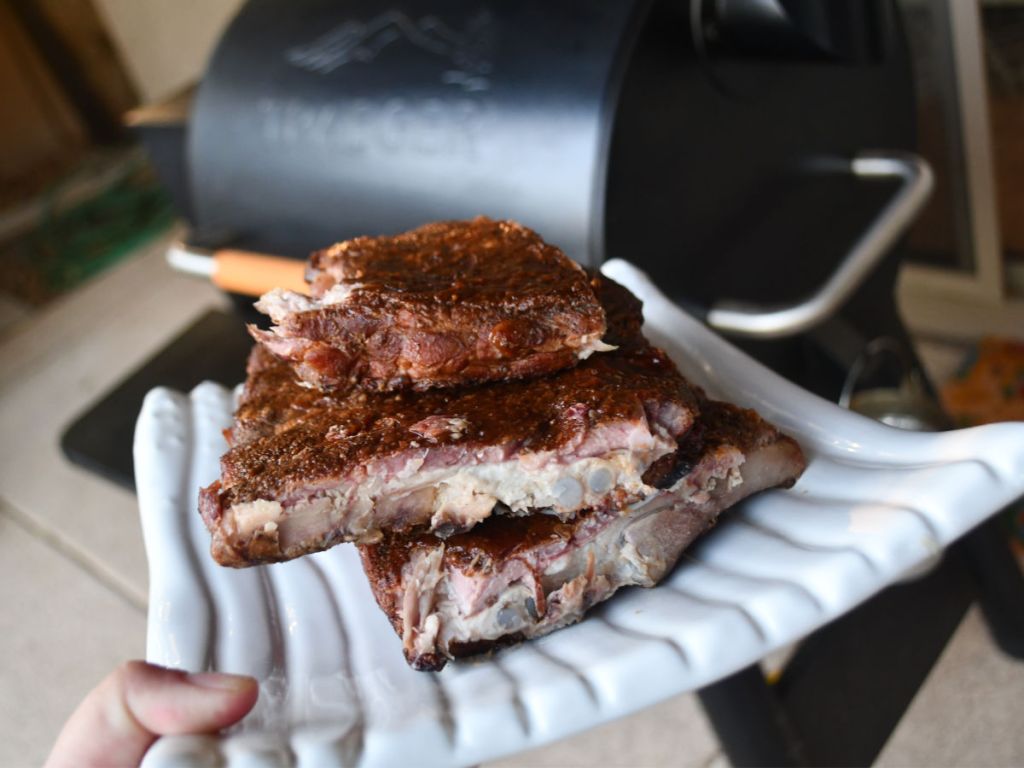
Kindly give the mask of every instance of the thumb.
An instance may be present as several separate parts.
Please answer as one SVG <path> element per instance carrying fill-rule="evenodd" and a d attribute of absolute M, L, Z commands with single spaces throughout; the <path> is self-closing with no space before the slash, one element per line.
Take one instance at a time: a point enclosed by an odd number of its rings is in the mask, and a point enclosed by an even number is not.
<path fill-rule="evenodd" d="M 157 666 L 140 661 L 129 661 L 120 666 L 89 693 L 66 723 L 46 763 L 47 768 L 100 765 L 135 766 L 158 736 L 213 732 L 237 722 L 254 706 L 258 693 L 257 682 L 250 677 L 217 673 L 190 674 Z"/>

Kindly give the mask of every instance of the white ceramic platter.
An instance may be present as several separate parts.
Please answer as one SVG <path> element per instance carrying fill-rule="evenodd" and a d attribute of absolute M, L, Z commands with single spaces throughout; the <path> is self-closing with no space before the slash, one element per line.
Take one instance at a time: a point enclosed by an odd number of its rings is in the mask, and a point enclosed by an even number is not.
<path fill-rule="evenodd" d="M 575 626 L 479 661 L 452 664 L 440 674 L 414 672 L 405 665 L 399 641 L 373 599 L 352 546 L 346 545 L 289 563 L 243 570 L 221 569 L 208 556 L 208 536 L 196 510 L 198 488 L 215 480 L 232 409 L 232 393 L 214 384 L 201 384 L 189 396 L 160 388 L 147 395 L 134 439 L 137 487 L 151 574 L 147 656 L 153 662 L 193 670 L 214 669 L 255 675 L 262 683 L 257 709 L 225 737 L 164 738 L 147 755 L 148 767 L 225 761 L 231 766 L 280 764 L 381 766 L 471 765 L 563 737 L 721 678 L 800 638 L 932 559 L 943 547 L 1024 493 L 1024 423 L 1002 424 L 939 434 L 911 434 L 882 426 L 811 395 L 757 364 L 667 301 L 639 270 L 615 260 L 603 270 L 643 299 L 647 334 L 670 353 L 687 376 L 714 395 L 755 409 L 800 442 L 811 463 L 794 489 L 764 493 L 732 510 L 657 589 L 626 589 Z"/>

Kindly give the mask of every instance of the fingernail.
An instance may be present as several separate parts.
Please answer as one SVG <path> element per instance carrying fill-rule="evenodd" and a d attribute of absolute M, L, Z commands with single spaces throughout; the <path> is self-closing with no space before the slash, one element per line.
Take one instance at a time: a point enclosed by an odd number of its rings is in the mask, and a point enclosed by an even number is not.
<path fill-rule="evenodd" d="M 190 683 L 203 688 L 226 691 L 241 691 L 251 686 L 254 682 L 253 678 L 248 676 L 214 672 L 191 673 L 186 676 L 186 680 Z"/>

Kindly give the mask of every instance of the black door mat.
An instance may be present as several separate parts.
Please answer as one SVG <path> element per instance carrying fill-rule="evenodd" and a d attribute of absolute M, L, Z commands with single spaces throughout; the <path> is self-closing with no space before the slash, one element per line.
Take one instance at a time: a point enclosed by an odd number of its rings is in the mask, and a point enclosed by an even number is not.
<path fill-rule="evenodd" d="M 146 392 L 160 385 L 186 393 L 206 379 L 231 387 L 243 381 L 246 360 L 253 343 L 245 330 L 244 322 L 238 314 L 212 310 L 201 317 L 179 336 L 78 417 L 64 432 L 61 439 L 62 450 L 70 461 L 105 477 L 126 488 L 134 490 L 134 473 L 132 449 L 135 424 Z"/>

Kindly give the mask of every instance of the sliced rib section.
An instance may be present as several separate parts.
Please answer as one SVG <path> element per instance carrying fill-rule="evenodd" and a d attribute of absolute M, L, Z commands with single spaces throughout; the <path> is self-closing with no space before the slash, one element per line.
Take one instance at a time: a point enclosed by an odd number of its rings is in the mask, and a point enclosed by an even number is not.
<path fill-rule="evenodd" d="M 275 323 L 269 331 L 250 326 L 251 335 L 276 355 L 291 362 L 300 378 L 318 388 L 411 389 L 417 390 L 537 376 L 573 366 L 596 351 L 608 350 L 601 340 L 606 328 L 604 313 L 582 268 L 531 230 L 511 221 L 493 221 L 482 217 L 471 221 L 434 223 L 394 237 L 359 237 L 313 254 L 310 274 L 311 296 L 278 289 L 263 296 L 256 306 Z"/>
<path fill-rule="evenodd" d="M 432 536 L 386 535 L 380 542 L 360 547 L 364 567 L 377 600 L 401 638 L 408 662 L 417 669 L 441 669 L 447 660 L 544 634 L 579 620 L 588 608 L 610 597 L 618 588 L 631 585 L 651 587 L 667 573 L 690 543 L 712 525 L 721 512 L 747 496 L 767 488 L 792 485 L 803 470 L 806 462 L 798 446 L 751 411 L 711 400 L 703 404 L 701 423 L 683 439 L 669 471 L 661 472 L 659 490 L 625 510 L 593 510 L 566 522 L 552 516 L 536 515 L 521 518 L 493 517 L 470 531 L 441 541 Z"/>
<path fill-rule="evenodd" d="M 698 414 L 697 397 L 666 355 L 641 337 L 640 303 L 620 286 L 595 276 L 595 286 L 611 324 L 606 337 L 616 350 L 589 358 L 575 367 L 536 379 L 413 393 L 346 391 L 330 395 L 301 385 L 285 363 L 258 346 L 249 363 L 249 376 L 230 436 L 233 448 L 221 459 L 222 478 L 201 493 L 200 510 L 212 536 L 212 553 L 219 563 L 238 566 L 289 559 L 345 541 L 373 542 L 385 532 L 429 530 L 442 537 L 466 530 L 493 514 L 518 515 L 537 512 L 565 521 L 583 510 L 621 508 L 655 491 L 646 473 L 675 448 Z"/>

